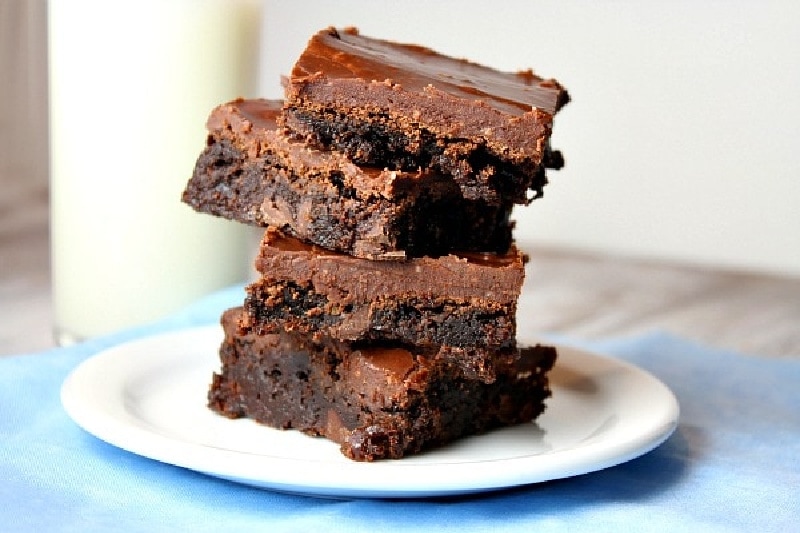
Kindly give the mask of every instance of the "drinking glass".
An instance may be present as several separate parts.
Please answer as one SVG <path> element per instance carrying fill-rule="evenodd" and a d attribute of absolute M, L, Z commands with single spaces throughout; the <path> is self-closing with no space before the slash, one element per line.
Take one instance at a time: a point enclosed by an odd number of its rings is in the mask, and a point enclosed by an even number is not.
<path fill-rule="evenodd" d="M 197 213 L 181 202 L 181 194 L 205 141 L 205 120 L 214 106 L 237 97 L 251 97 L 256 89 L 261 20 L 260 0 L 49 0 L 48 7 L 50 127 L 51 247 L 54 317 L 57 342 L 64 344 L 157 320 L 204 294 L 247 278 L 252 236 L 243 225 Z"/>

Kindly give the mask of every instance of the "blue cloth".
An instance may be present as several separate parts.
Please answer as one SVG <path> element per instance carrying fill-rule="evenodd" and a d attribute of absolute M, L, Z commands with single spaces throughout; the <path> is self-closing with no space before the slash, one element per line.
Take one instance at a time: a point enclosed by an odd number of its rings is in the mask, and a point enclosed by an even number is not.
<path fill-rule="evenodd" d="M 222 310 L 243 301 L 241 286 L 220 292 L 159 323 L 71 347 L 0 359 L 0 531 L 329 531 L 493 531 L 800 531 L 800 361 L 759 358 L 714 349 L 662 333 L 578 344 L 570 339 L 550 337 L 553 342 L 572 345 L 629 361 L 651 372 L 674 390 L 682 409 L 678 430 L 658 449 L 630 462 L 592 474 L 483 495 L 433 500 L 380 501 L 319 499 L 255 489 L 156 462 L 120 450 L 87 434 L 70 420 L 59 403 L 60 383 L 77 364 L 108 346 L 157 332 L 217 322 Z"/>

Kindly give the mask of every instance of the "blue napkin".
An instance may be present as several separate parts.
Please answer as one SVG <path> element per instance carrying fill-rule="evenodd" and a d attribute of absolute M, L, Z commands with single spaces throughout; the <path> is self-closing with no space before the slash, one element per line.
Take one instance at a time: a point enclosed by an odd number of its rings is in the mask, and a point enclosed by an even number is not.
<path fill-rule="evenodd" d="M 108 346 L 154 333 L 217 322 L 222 309 L 240 304 L 245 294 L 239 286 L 212 295 L 165 321 L 71 347 L 0 359 L 0 531 L 322 531 L 483 531 L 799 531 L 800 521 L 800 360 L 777 360 L 742 355 L 711 348 L 658 332 L 642 336 L 584 343 L 552 336 L 549 340 L 624 359 L 649 371 L 672 388 L 682 406 L 678 430 L 661 447 L 637 459 L 596 473 L 504 491 L 466 497 L 401 501 L 320 499 L 256 489 L 152 461 L 110 446 L 81 430 L 67 417 L 58 400 L 62 381 L 77 364 Z"/>

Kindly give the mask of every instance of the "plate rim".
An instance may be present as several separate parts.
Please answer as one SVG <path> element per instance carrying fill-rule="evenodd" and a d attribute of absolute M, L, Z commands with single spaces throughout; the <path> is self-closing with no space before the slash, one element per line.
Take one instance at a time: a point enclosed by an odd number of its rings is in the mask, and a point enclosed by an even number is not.
<path fill-rule="evenodd" d="M 145 349 L 152 345 L 178 348 L 208 339 L 209 350 L 215 355 L 223 334 L 220 325 L 207 325 L 169 331 L 135 339 L 106 348 L 85 359 L 72 369 L 61 385 L 60 396 L 63 408 L 76 424 L 91 435 L 113 446 L 149 459 L 255 487 L 314 496 L 364 498 L 416 498 L 455 495 L 497 490 L 586 474 L 623 463 L 647 453 L 662 444 L 676 429 L 681 409 L 674 394 L 664 383 L 647 371 L 627 361 L 593 352 L 583 348 L 549 342 L 560 350 L 556 368 L 568 362 L 590 361 L 615 370 L 646 384 L 662 397 L 658 422 L 641 429 L 640 433 L 624 442 L 590 442 L 558 452 L 486 460 L 430 463 L 405 460 L 362 463 L 345 460 L 335 463 L 336 477 L 311 468 L 312 475 L 303 482 L 292 481 L 295 472 L 289 472 L 291 464 L 319 464 L 328 462 L 262 455 L 173 438 L 115 418 L 103 404 L 92 400 L 98 389 L 83 387 L 108 362 L 121 363 L 116 374 L 123 377 L 131 367 L 141 372 L 150 367 L 131 357 L 123 357 L 126 352 Z M 551 458 L 568 453 L 571 457 L 568 464 L 542 465 L 543 457 Z M 194 356 L 195 347 L 165 360 L 173 362 Z M 514 474 L 496 475 L 500 463 L 512 464 Z M 427 470 L 424 484 L 415 483 L 414 476 L 420 467 Z M 394 486 L 387 486 L 384 475 L 391 475 Z M 275 474 L 269 479 L 264 478 L 263 471 Z M 114 383 L 109 380 L 104 386 L 111 389 Z M 265 428 L 281 436 L 281 430 Z M 522 342 L 548 342 L 536 339 Z M 254 460 L 261 466 L 254 469 Z"/>

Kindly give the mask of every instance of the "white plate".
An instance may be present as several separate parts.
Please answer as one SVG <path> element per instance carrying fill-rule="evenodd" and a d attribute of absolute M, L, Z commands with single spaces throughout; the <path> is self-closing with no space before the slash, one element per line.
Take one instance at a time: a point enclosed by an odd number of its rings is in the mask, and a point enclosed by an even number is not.
<path fill-rule="evenodd" d="M 626 363 L 567 347 L 559 347 L 559 359 L 551 375 L 553 394 L 543 415 L 535 422 L 465 439 L 443 448 L 400 460 L 358 464 L 343 457 L 334 443 L 292 431 L 281 431 L 258 425 L 247 419 L 231 420 L 215 414 L 206 407 L 206 395 L 212 371 L 219 369 L 217 350 L 222 336 L 219 326 L 212 326 L 159 335 L 116 346 L 85 361 L 70 374 L 62 386 L 61 399 L 67 412 L 84 430 L 117 447 L 156 460 L 254 486 L 305 494 L 344 497 L 421 497 L 470 493 L 516 486 L 582 474 L 612 466 L 644 454 L 662 443 L 676 428 L 679 407 L 671 391 L 653 376 Z"/>

